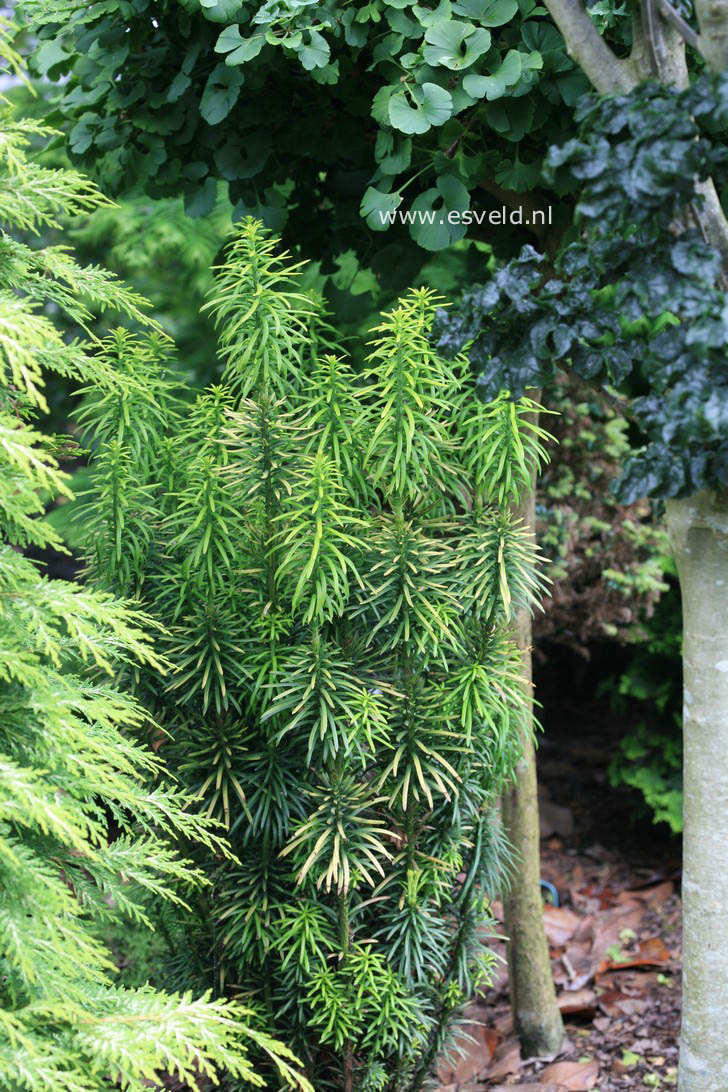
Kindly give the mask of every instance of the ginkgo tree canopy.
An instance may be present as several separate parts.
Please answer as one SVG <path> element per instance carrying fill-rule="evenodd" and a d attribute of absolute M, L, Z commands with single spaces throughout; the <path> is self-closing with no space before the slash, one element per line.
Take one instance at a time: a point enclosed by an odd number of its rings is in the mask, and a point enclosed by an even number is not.
<path fill-rule="evenodd" d="M 108 191 L 118 193 L 139 184 L 155 195 L 184 192 L 188 212 L 197 216 L 212 209 L 220 184 L 226 184 L 238 214 L 253 213 L 297 242 L 308 254 L 372 247 L 371 233 L 386 230 L 380 214 L 417 202 L 419 210 L 446 210 L 499 200 L 504 190 L 522 192 L 536 187 L 546 147 L 570 134 L 572 105 L 589 84 L 568 55 L 561 35 L 536 0 L 442 0 L 436 5 L 397 0 L 348 3 L 289 0 L 254 4 L 235 2 L 124 0 L 120 3 L 28 0 L 23 9 L 41 29 L 34 62 L 39 73 L 52 80 L 67 76 L 58 98 L 73 155 L 96 170 Z M 416 223 L 373 240 L 376 250 L 408 234 L 424 249 L 441 249 L 463 234 L 456 224 L 433 236 L 426 224 Z M 613 34 L 624 33 L 618 18 Z"/>

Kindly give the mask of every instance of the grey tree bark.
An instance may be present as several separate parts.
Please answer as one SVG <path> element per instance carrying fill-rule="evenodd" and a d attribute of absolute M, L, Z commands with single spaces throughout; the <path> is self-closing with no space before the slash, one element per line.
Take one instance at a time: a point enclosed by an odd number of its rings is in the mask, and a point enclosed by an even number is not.
<path fill-rule="evenodd" d="M 536 763 L 532 727 L 533 711 L 531 650 L 532 640 L 532 620 L 529 610 L 520 610 L 512 622 L 512 632 L 521 653 L 523 665 L 523 682 L 527 692 L 529 716 L 522 735 L 522 754 L 516 770 L 516 781 L 502 799 L 502 814 L 505 829 L 517 853 L 516 867 L 510 887 L 503 900 L 506 932 L 509 938 L 507 948 L 510 992 L 515 1031 L 525 1057 L 552 1053 L 558 1049 L 564 1037 L 563 1021 L 557 1003 L 543 921 L 543 906 L 540 890 L 540 855 Z M 535 533 L 535 493 L 532 488 L 523 498 L 515 514 L 531 532 Z"/>
<path fill-rule="evenodd" d="M 710 68 L 714 71 L 719 71 L 728 66 L 728 0 L 695 0 L 695 8 L 700 29 L 698 47 Z"/>
<path fill-rule="evenodd" d="M 728 493 L 703 492 L 668 504 L 668 527 L 679 571 L 683 608 L 684 729 L 683 1003 L 678 1092 L 728 1092 Z M 686 86 L 685 45 L 669 0 L 644 0 L 635 21 L 631 57 L 620 61 L 599 36 L 580 0 L 543 0 L 567 42 L 567 48 L 597 90 L 603 93 L 622 93 L 650 74 L 673 86 Z M 690 32 L 691 41 L 714 72 L 728 68 L 728 0 L 696 0 L 695 8 L 701 33 Z M 695 187 L 705 200 L 697 215 L 706 238 L 722 253 L 725 278 L 728 273 L 728 223 L 711 179 Z"/>
<path fill-rule="evenodd" d="M 683 995 L 679 1079 L 679 1092 L 726 1092 L 728 1082 L 728 492 L 721 495 L 704 491 L 686 499 L 667 502 L 668 531 L 679 574 L 683 605 L 684 764 L 683 963 Z"/>

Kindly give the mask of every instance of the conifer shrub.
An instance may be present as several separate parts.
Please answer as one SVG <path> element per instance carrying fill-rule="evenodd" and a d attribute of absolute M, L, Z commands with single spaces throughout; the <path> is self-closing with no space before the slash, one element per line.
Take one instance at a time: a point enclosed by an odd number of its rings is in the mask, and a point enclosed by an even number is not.
<path fill-rule="evenodd" d="M 94 1092 L 113 1087 L 142 1092 L 162 1073 L 173 1074 L 190 1089 L 208 1088 L 221 1079 L 263 1085 L 250 1060 L 249 1048 L 268 1057 L 281 1082 L 311 1089 L 296 1072 L 294 1055 L 254 1027 L 255 1015 L 235 1000 L 119 985 L 110 953 L 98 937 L 109 923 L 124 919 L 149 927 L 159 901 L 181 908 L 211 881 L 182 849 L 233 863 L 233 856 L 214 822 L 189 809 L 190 797 L 163 780 L 161 760 L 133 739 L 150 721 L 134 696 L 114 684 L 113 676 L 124 670 L 164 671 L 167 666 L 154 648 L 152 620 L 108 593 L 50 579 L 22 553 L 25 548 L 62 548 L 59 538 L 44 518 L 45 503 L 53 497 L 70 497 L 68 477 L 59 470 L 58 459 L 74 445 L 42 435 L 38 422 L 46 408 L 43 373 L 48 369 L 84 382 L 92 391 L 96 366 L 93 341 L 65 341 L 49 317 L 59 307 L 83 328 L 95 306 L 109 305 L 143 324 L 142 301 L 101 268 L 81 268 L 63 246 L 32 249 L 12 234 L 59 226 L 59 217 L 103 205 L 101 194 L 78 173 L 41 167 L 29 154 L 30 142 L 50 135 L 40 124 L 18 120 L 5 108 L 0 115 L 0 683 L 0 1087 L 7 1092 Z M 9 44 L 11 28 L 0 20 L 0 53 L 19 70 L 19 60 Z"/>
<path fill-rule="evenodd" d="M 448 364 L 434 350 L 428 336 L 439 300 L 430 290 L 413 290 L 384 315 L 371 334 L 365 371 L 355 375 L 318 301 L 300 289 L 300 269 L 252 218 L 237 228 L 207 305 L 217 325 L 224 370 L 220 381 L 187 406 L 174 387 L 165 343 L 119 330 L 106 341 L 100 362 L 106 386 L 86 393 L 78 412 L 79 428 L 93 448 L 92 483 L 81 519 L 89 537 L 88 576 L 99 587 L 135 596 L 162 626 L 155 649 L 176 667 L 169 677 L 145 666 L 128 679 L 164 731 L 158 751 L 207 816 L 223 822 L 238 861 L 217 860 L 195 914 L 166 918 L 181 955 L 167 970 L 176 985 L 209 979 L 221 993 L 244 993 L 271 1033 L 290 1035 L 315 1088 L 416 1089 L 426 1083 L 475 989 L 490 979 L 494 959 L 484 942 L 491 925 L 489 898 L 503 880 L 509 852 L 495 816 L 497 799 L 517 760 L 524 697 L 508 623 L 516 607 L 532 604 L 542 588 L 534 543 L 508 513 L 544 456 L 545 434 L 529 422 L 530 400 L 477 403 L 460 359 Z"/>

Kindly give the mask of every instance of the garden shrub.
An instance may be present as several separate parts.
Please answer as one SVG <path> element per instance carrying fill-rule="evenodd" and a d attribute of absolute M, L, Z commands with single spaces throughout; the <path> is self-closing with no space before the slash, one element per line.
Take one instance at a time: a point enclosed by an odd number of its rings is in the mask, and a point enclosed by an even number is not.
<path fill-rule="evenodd" d="M 77 416 L 82 433 L 93 446 L 92 479 L 83 518 L 90 541 L 88 575 L 99 586 L 136 596 L 165 629 L 157 648 L 177 669 L 168 678 L 147 667 L 136 675 L 135 690 L 167 735 L 158 737 L 159 752 L 208 816 L 224 823 L 238 862 L 219 860 L 209 874 L 213 885 L 194 918 L 178 915 L 175 981 L 185 985 L 205 967 L 219 990 L 248 992 L 272 1032 L 290 1034 L 316 1087 L 417 1089 L 428 1076 L 474 990 L 489 979 L 494 958 L 483 943 L 491 924 L 489 898 L 501 883 L 508 854 L 494 807 L 514 768 L 524 704 L 519 659 L 507 628 L 515 608 L 532 603 L 542 587 L 533 541 L 510 518 L 509 509 L 545 457 L 543 432 L 529 423 L 530 400 L 477 402 L 460 360 L 448 364 L 433 349 L 428 336 L 439 299 L 428 289 L 412 291 L 381 317 L 371 336 L 364 374 L 353 373 L 319 302 L 300 287 L 301 270 L 252 218 L 237 228 L 207 305 L 216 321 L 225 366 L 221 381 L 187 405 L 176 388 L 167 344 L 119 330 L 106 340 L 100 364 L 107 383 L 86 393 Z"/>

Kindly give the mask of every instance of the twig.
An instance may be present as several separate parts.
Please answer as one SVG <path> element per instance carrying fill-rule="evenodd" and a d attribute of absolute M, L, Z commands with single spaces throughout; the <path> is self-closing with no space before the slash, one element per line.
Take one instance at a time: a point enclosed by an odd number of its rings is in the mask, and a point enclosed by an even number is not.
<path fill-rule="evenodd" d="M 629 64 L 618 58 L 599 34 L 581 0 L 544 0 L 545 6 L 564 37 L 569 55 L 582 69 L 597 91 L 601 93 L 626 93 L 633 89 L 639 80 Z"/>
<path fill-rule="evenodd" d="M 687 45 L 700 52 L 700 40 L 698 35 L 688 24 L 668 0 L 656 0 L 657 6 L 663 18 L 673 26 L 679 33 Z"/>

